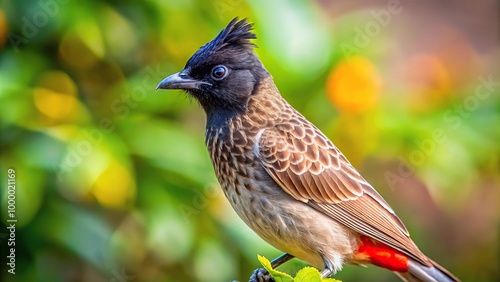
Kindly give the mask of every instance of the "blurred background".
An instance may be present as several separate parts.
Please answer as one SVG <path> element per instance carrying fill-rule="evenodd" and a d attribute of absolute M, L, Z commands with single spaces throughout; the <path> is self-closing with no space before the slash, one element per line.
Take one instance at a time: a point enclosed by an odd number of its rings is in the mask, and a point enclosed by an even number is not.
<path fill-rule="evenodd" d="M 247 17 L 255 24 L 257 52 L 287 100 L 326 133 L 401 216 L 421 250 L 465 281 L 499 281 L 500 153 L 500 9 L 499 1 L 418 1 L 402 0 L 372 1 L 291 1 L 237 0 L 141 1 L 1 0 L 0 13 L 0 125 L 1 171 L 0 281 L 228 281 L 235 279 L 246 282 L 253 269 L 258 268 L 257 253 L 272 259 L 281 253 L 265 243 L 239 220 L 220 191 L 203 140 L 205 116 L 201 108 L 179 91 L 154 91 L 159 80 L 182 69 L 191 54 L 215 36 L 234 16 Z M 7 272 L 8 214 L 7 169 L 15 170 L 16 192 L 16 275 Z M 386 270 L 348 266 L 335 277 L 344 281 L 398 281 L 395 275 Z M 280 268 L 292 274 L 304 265 L 296 260 Z"/>

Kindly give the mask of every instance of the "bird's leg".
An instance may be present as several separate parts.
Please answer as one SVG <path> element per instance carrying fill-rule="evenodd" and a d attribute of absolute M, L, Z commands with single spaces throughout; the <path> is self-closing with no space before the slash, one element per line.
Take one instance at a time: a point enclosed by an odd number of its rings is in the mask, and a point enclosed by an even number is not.
<path fill-rule="evenodd" d="M 320 273 L 320 274 L 322 278 L 327 278 L 333 275 L 335 273 L 332 270 L 327 267 L 323 269 Z"/>
<path fill-rule="evenodd" d="M 284 263 L 294 258 L 294 256 L 287 253 L 285 253 L 276 258 L 271 261 L 271 265 L 273 269 L 277 268 L 278 267 Z"/>
<path fill-rule="evenodd" d="M 252 274 L 250 278 L 249 282 L 273 282 L 275 281 L 266 269 L 262 268 L 257 268 Z M 285 253 L 272 260 L 271 263 L 272 268 L 274 269 L 279 266 L 293 258 L 295 257 L 287 253 Z"/>
<path fill-rule="evenodd" d="M 324 278 L 328 278 L 336 273 L 337 270 L 336 269 L 330 260 L 325 259 L 325 258 L 326 257 L 322 256 L 324 263 L 324 268 L 320 273 L 321 277 Z"/>

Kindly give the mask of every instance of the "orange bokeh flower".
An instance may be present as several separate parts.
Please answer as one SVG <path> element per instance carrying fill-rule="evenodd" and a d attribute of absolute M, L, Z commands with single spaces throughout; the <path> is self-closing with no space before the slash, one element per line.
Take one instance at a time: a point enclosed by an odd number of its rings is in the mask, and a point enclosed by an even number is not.
<path fill-rule="evenodd" d="M 376 103 L 380 95 L 382 84 L 382 80 L 378 71 L 372 62 L 365 58 L 360 56 L 354 56 L 339 63 L 331 72 L 327 80 L 326 88 L 327 94 L 334 105 L 342 111 L 357 113 L 365 111 L 373 107 Z"/>

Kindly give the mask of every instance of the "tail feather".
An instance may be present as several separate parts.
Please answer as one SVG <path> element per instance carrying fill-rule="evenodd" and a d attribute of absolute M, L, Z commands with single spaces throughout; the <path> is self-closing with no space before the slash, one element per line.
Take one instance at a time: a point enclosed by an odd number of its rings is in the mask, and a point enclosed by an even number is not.
<path fill-rule="evenodd" d="M 411 282 L 456 282 L 461 281 L 444 268 L 438 264 L 433 261 L 430 262 L 434 265 L 430 267 L 423 265 L 420 263 L 413 260 L 408 260 L 408 272 L 396 272 L 397 275 L 401 277 L 404 281 Z"/>

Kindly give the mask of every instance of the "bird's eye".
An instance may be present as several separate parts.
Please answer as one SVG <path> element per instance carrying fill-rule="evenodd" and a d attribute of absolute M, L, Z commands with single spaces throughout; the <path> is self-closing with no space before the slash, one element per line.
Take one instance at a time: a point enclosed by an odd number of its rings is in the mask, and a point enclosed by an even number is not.
<path fill-rule="evenodd" d="M 226 67 L 222 65 L 218 65 L 212 69 L 212 74 L 211 74 L 213 78 L 217 80 L 221 80 L 221 79 L 225 78 L 228 72 L 227 68 Z"/>

